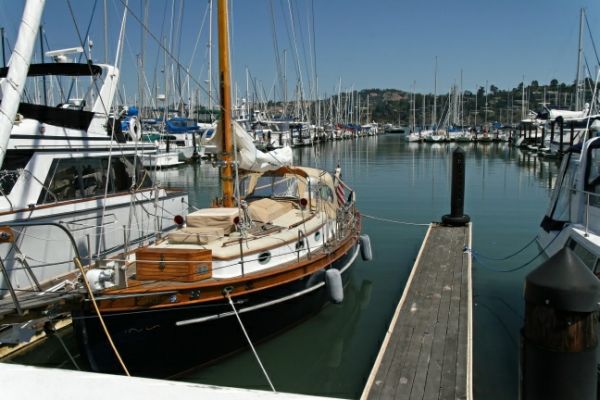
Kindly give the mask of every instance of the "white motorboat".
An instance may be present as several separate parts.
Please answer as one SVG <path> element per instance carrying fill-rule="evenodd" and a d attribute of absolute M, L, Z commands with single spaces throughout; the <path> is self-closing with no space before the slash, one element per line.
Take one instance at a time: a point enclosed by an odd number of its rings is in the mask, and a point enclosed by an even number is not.
<path fill-rule="evenodd" d="M 0 176 L 0 281 L 0 317 L 11 314 L 19 315 L 24 320 L 35 318 L 34 312 L 28 313 L 20 306 L 34 297 L 39 305 L 47 297 L 50 301 L 78 272 L 73 260 L 76 256 L 87 263 L 152 242 L 164 231 L 177 226 L 174 216 L 187 214 L 187 194 L 179 190 L 168 190 L 155 186 L 139 161 L 138 155 L 155 152 L 155 146 L 122 132 L 118 115 L 111 114 L 110 110 L 119 77 L 118 69 L 109 65 L 66 63 L 29 64 L 36 35 L 29 34 L 33 26 L 37 30 L 42 11 L 36 2 L 27 2 L 21 30 L 13 54 L 19 53 L 20 57 L 11 57 L 9 67 L 0 69 L 2 96 L 1 112 L 6 118 L 0 124 L 1 171 Z M 81 82 L 90 80 L 90 89 L 84 99 L 63 98 L 64 94 L 49 96 L 41 105 L 20 101 L 23 90 L 38 83 L 41 76 L 49 80 L 64 82 L 76 78 Z M 0 342 L 7 343 L 6 339 L 0 336 Z"/>
<path fill-rule="evenodd" d="M 574 146 L 565 154 L 548 209 L 542 221 L 538 237 L 538 243 L 547 256 L 552 256 L 562 249 L 568 247 L 576 252 L 584 263 L 596 274 L 600 274 L 600 266 L 598 262 L 600 255 L 600 137 L 595 137 L 578 145 Z"/>

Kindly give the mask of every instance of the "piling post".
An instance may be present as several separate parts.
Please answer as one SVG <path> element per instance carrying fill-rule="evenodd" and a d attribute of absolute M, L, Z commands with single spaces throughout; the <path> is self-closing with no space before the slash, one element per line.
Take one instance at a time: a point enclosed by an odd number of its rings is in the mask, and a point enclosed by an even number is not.
<path fill-rule="evenodd" d="M 541 399 L 552 400 L 565 399 L 597 399 L 597 363 L 598 303 L 600 299 L 600 281 L 575 254 L 570 248 L 564 248 L 527 276 L 525 286 L 525 319 L 521 337 L 520 400 Z"/>
<path fill-rule="evenodd" d="M 553 143 L 554 141 L 555 122 L 556 121 L 552 121 L 551 124 L 551 135 L 550 142 Z"/>
<path fill-rule="evenodd" d="M 570 128 L 570 140 L 569 142 L 570 146 L 573 146 L 574 138 L 574 121 L 571 121 Z"/>
<path fill-rule="evenodd" d="M 442 219 L 442 224 L 452 226 L 463 226 L 470 221 L 470 217 L 464 213 L 464 202 L 465 180 L 465 152 L 461 147 L 457 147 L 453 152 L 452 157 L 452 171 L 451 204 L 451 213 L 443 216 Z"/>
<path fill-rule="evenodd" d="M 560 140 L 559 153 L 563 153 L 564 132 L 564 122 L 562 117 L 557 117 L 557 120 L 559 123 Z"/>
<path fill-rule="evenodd" d="M 525 128 L 523 124 L 521 124 L 519 128 L 519 137 L 521 137 L 525 138 Z"/>

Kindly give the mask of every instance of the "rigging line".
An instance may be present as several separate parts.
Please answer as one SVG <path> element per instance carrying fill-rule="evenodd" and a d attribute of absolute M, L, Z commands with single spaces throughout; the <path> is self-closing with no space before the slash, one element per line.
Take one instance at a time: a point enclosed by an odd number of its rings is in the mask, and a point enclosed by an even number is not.
<path fill-rule="evenodd" d="M 497 258 L 486 256 L 478 252 L 471 248 L 465 248 L 465 249 L 477 254 L 480 257 L 490 260 L 499 261 L 503 261 L 513 257 L 514 256 L 520 253 L 530 246 L 537 239 L 537 235 L 536 235 L 524 246 L 515 252 L 506 256 L 501 258 Z"/>
<path fill-rule="evenodd" d="M 158 39 L 147 26 L 146 27 L 140 19 L 126 3 L 125 5 L 126 0 L 119 0 L 124 6 L 128 12 L 132 16 L 157 44 L 159 50 L 163 50 L 168 57 L 179 67 L 181 64 L 175 57 L 173 53 L 160 41 Z M 203 92 L 208 95 L 208 91 L 201 84 L 193 75 L 188 75 L 192 82 L 196 84 Z M 211 95 L 211 99 L 217 104 L 216 98 Z M 221 109 L 221 106 L 218 107 Z"/>
<path fill-rule="evenodd" d="M 302 72 L 298 50 L 296 38 L 296 31 L 292 9 L 292 6 L 290 0 L 287 0 L 288 6 L 289 16 L 291 25 L 290 30 L 292 35 L 291 39 L 293 46 L 295 58 L 296 63 L 297 75 L 300 85 L 300 98 L 303 99 L 303 77 Z"/>
<path fill-rule="evenodd" d="M 373 216 L 362 213 L 361 215 L 366 218 L 367 218 L 384 222 L 387 222 L 399 224 L 417 226 L 430 226 L 430 224 L 418 223 L 407 222 L 378 217 Z"/>
<path fill-rule="evenodd" d="M 311 53 L 306 51 L 306 40 L 304 40 L 305 35 L 304 33 L 303 24 L 301 24 L 301 14 L 298 9 L 298 3 L 296 2 L 294 3 L 296 19 L 299 32 L 301 46 L 302 48 L 302 52 L 304 68 L 306 72 L 307 76 L 307 80 L 309 81 L 309 89 L 312 98 L 313 90 L 312 91 L 314 85 L 310 84 L 311 61 L 307 55 Z M 310 45 L 310 36 L 308 41 Z"/>
<path fill-rule="evenodd" d="M 207 4 L 200 28 L 198 32 L 192 53 L 190 57 L 190 61 L 187 70 L 187 74 L 189 75 L 192 66 L 197 50 L 198 45 L 202 34 L 207 17 L 209 8 Z M 202 72 L 201 70 L 200 76 L 202 76 Z"/>
<path fill-rule="evenodd" d="M 91 301 L 103 330 L 112 349 L 114 354 L 119 362 L 123 370 L 127 376 L 131 376 L 119 353 L 105 324 L 104 320 L 96 302 L 95 297 L 85 273 L 83 266 L 77 257 L 75 257 L 74 260 L 81 273 L 82 277 L 81 277 L 85 285 Z"/>
<path fill-rule="evenodd" d="M 51 326 L 47 328 L 44 324 L 44 330 L 48 336 L 49 335 L 56 337 L 73 365 L 77 370 L 81 371 L 80 367 L 73 356 L 61 337 L 57 332 L 53 322 L 55 315 L 48 315 L 48 322 Z"/>
<path fill-rule="evenodd" d="M 156 91 L 155 96 L 151 96 L 151 98 L 158 95 L 158 79 L 159 61 L 162 55 L 160 44 L 162 44 L 163 39 L 165 34 L 165 30 L 167 11 L 167 6 L 168 4 L 165 0 L 162 14 L 163 16 L 159 35 L 160 39 L 159 45 L 156 51 L 156 55 L 152 80 L 153 87 Z M 138 19 L 139 24 L 140 23 L 142 30 L 148 32 L 145 22 Z M 154 105 L 154 108 L 159 108 Z M 135 15 L 132 16 L 137 19 Z"/>
<path fill-rule="evenodd" d="M 276 391 L 267 372 L 264 367 L 251 341 L 234 304 L 231 298 L 230 294 L 230 290 L 224 290 L 224 294 L 228 301 L 236 317 L 248 343 L 261 369 L 273 392 L 277 392 Z"/>
<path fill-rule="evenodd" d="M 80 46 L 85 49 L 85 44 L 81 35 L 70 0 L 67 0 L 67 3 L 74 26 L 76 31 Z M 108 118 L 110 110 L 104 102 L 103 96 L 100 96 L 100 89 L 98 85 L 97 79 L 93 79 L 93 84 L 96 89 L 97 93 L 107 117 Z M 86 52 L 83 52 L 84 56 L 85 56 L 89 71 L 91 76 L 95 76 L 92 67 L 91 61 L 88 57 Z M 105 79 L 109 78 L 107 76 Z"/>
<path fill-rule="evenodd" d="M 584 17 L 586 22 L 586 24 L 591 41 L 595 56 L 598 64 L 600 64 L 600 59 L 598 58 L 598 54 L 590 26 L 589 27 L 589 22 L 587 17 L 587 13 L 584 13 Z"/>
<path fill-rule="evenodd" d="M 88 25 L 86 29 L 84 37 L 88 39 L 90 30 L 95 14 L 97 4 L 98 0 L 95 0 L 89 20 Z M 71 82 L 67 96 L 67 101 L 71 96 L 72 92 L 75 85 L 75 79 L 71 80 Z M 77 63 L 81 62 L 81 57 L 82 59 L 83 55 L 81 52 L 78 56 L 78 58 Z M 82 53 L 85 53 L 85 47 L 81 47 L 84 49 Z"/>
<path fill-rule="evenodd" d="M 273 4 L 273 0 L 269 0 L 269 5 L 271 17 L 272 41 L 275 57 L 275 63 L 277 71 L 277 77 L 279 81 L 282 92 L 281 94 L 281 98 L 285 97 L 284 93 L 284 89 L 285 81 L 283 77 L 283 70 L 279 53 L 279 49 L 276 32 L 275 17 L 274 7 Z M 285 110 L 284 113 L 285 116 Z"/>

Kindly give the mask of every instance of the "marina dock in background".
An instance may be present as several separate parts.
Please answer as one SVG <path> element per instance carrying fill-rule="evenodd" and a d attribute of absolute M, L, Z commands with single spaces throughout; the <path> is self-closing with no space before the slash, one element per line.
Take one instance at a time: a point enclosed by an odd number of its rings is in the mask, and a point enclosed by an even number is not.
<path fill-rule="evenodd" d="M 470 223 L 461 227 L 453 227 L 431 224 L 428 230 L 399 303 L 397 307 L 362 395 L 361 399 L 472 399 L 472 298 L 471 255 L 463 251 L 465 246 L 471 246 L 472 227 Z"/>

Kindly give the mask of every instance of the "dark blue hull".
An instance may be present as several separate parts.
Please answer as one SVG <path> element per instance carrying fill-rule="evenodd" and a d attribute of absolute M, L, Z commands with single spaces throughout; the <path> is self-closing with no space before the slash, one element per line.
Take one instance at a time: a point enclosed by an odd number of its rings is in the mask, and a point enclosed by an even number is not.
<path fill-rule="evenodd" d="M 137 376 L 168 377 L 216 360 L 248 347 L 245 337 L 228 301 L 224 299 L 195 306 L 183 306 L 166 309 L 103 314 L 105 322 L 113 340 L 130 373 Z M 258 342 L 273 336 L 315 314 L 329 301 L 328 289 L 324 283 L 324 269 L 311 275 L 279 286 L 235 298 L 236 308 L 252 341 Z M 82 355 L 88 362 L 91 369 L 98 372 L 123 373 L 91 306 L 73 312 L 73 325 Z M 360 250 L 357 242 L 329 267 L 341 270 L 344 285 L 349 277 L 351 262 Z M 202 318 L 210 318 L 204 321 L 185 324 L 181 323 Z"/>

